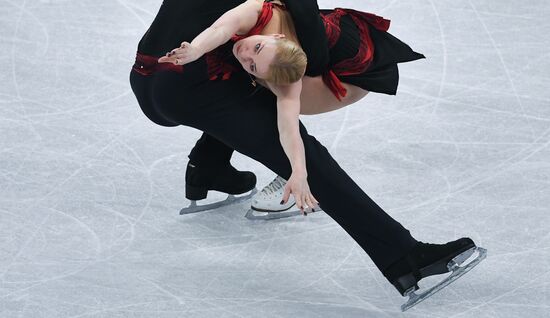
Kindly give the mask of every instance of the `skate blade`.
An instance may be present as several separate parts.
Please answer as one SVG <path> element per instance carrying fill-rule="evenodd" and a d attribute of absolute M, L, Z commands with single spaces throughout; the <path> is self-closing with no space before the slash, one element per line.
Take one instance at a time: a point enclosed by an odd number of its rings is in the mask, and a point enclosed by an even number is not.
<path fill-rule="evenodd" d="M 452 272 L 452 274 L 436 285 L 422 293 L 417 294 L 412 290 L 404 295 L 409 296 L 409 300 L 400 307 L 403 312 L 414 306 L 433 295 L 465 274 L 478 264 L 484 259 L 486 258 L 487 250 L 480 247 L 474 247 L 456 256 L 450 261 L 447 266 Z M 476 251 L 478 254 L 476 258 L 466 265 L 461 267 L 460 265 L 475 253 Z"/>
<path fill-rule="evenodd" d="M 184 208 L 180 210 L 180 215 L 197 213 L 200 212 L 216 209 L 220 207 L 238 203 L 249 199 L 253 196 L 259 191 L 255 187 L 248 195 L 242 196 L 237 197 L 234 195 L 229 194 L 225 200 L 220 201 L 212 203 L 201 205 L 197 205 L 196 200 L 192 200 L 189 206 Z"/>
<path fill-rule="evenodd" d="M 287 211 L 277 212 L 263 212 L 252 209 L 249 209 L 246 214 L 245 217 L 250 220 L 270 220 L 286 218 L 295 216 L 303 214 L 300 210 Z M 314 213 L 321 211 L 321 209 L 317 209 L 313 213 L 310 209 L 305 211 L 309 214 Z"/>
<path fill-rule="evenodd" d="M 295 207 L 296 203 L 295 202 L 286 208 L 281 209 L 279 210 L 263 209 L 255 207 L 252 204 L 251 209 L 257 212 L 286 212 Z"/>

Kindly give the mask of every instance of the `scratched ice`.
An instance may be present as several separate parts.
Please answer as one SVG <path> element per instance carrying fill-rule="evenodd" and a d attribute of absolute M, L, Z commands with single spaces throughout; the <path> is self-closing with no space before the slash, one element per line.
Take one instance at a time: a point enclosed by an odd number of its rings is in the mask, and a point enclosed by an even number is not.
<path fill-rule="evenodd" d="M 130 1 L 0 0 L 0 317 L 434 317 L 547 317 L 550 310 L 550 212 L 550 50 L 550 1 L 536 0 L 520 3 L 508 0 L 319 1 L 321 7 L 351 7 L 391 18 L 391 32 L 428 57 L 424 60 L 401 65 L 398 96 L 371 94 L 356 104 L 329 114 L 302 117 L 307 127 L 330 151 L 348 173 L 379 204 L 421 240 L 440 243 L 468 235 L 490 252 L 486 260 L 459 280 L 403 315 L 398 309 L 404 299 L 390 286 L 368 257 L 336 223 L 324 213 L 269 222 L 252 222 L 243 217 L 248 207 L 246 203 L 206 213 L 182 216 L 177 212 L 188 203 L 183 196 L 186 157 L 200 133 L 188 127 L 165 128 L 152 124 L 141 112 L 129 86 L 128 76 L 138 41 L 155 16 L 161 0 Z M 237 153 L 232 160 L 237 168 L 254 170 L 262 187 L 274 177 L 267 168 Z M 209 201 L 224 197 L 215 192 Z"/>

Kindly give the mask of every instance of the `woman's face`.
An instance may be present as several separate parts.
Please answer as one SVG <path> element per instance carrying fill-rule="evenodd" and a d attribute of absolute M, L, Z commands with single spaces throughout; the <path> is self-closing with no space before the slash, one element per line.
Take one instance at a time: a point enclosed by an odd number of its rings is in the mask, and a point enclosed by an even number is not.
<path fill-rule="evenodd" d="M 273 34 L 271 35 L 256 35 L 245 38 L 236 42 L 233 47 L 233 54 L 247 72 L 259 78 L 264 79 L 268 73 L 269 67 L 275 56 L 277 47 L 276 42 L 279 38 L 285 37 L 281 34 Z"/>

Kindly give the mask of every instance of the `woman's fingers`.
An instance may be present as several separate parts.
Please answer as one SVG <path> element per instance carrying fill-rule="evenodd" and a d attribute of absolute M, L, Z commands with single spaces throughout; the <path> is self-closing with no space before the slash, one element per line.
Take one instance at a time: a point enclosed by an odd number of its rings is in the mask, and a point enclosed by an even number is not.
<path fill-rule="evenodd" d="M 282 199 L 281 204 L 285 204 L 287 202 L 290 195 L 290 187 L 288 184 L 284 187 L 284 191 Z"/>
<path fill-rule="evenodd" d="M 168 52 L 162 57 L 158 59 L 158 63 L 169 62 L 178 65 L 183 65 L 197 59 L 193 57 L 193 52 L 191 49 L 191 44 L 188 42 L 182 42 L 180 47 L 174 49 Z"/>
<path fill-rule="evenodd" d="M 304 215 L 307 215 L 307 209 L 308 207 L 311 208 L 308 202 L 308 194 L 306 193 L 303 194 L 302 203 L 302 211 Z"/>
<path fill-rule="evenodd" d="M 299 209 L 303 212 L 303 206 L 302 195 L 298 194 L 299 193 L 294 193 L 296 204 Z"/>
<path fill-rule="evenodd" d="M 178 56 L 178 57 L 182 55 L 188 55 L 189 51 L 187 46 L 183 47 L 176 48 L 166 53 L 166 56 L 169 57 Z"/>
<path fill-rule="evenodd" d="M 310 195 L 312 202 L 316 208 L 316 209 L 320 209 L 319 204 L 319 203 L 316 199 L 311 193 Z"/>
<path fill-rule="evenodd" d="M 175 51 L 169 55 L 169 57 L 176 58 L 186 58 L 184 57 L 188 56 L 187 52 L 180 50 L 176 51 Z"/>
<path fill-rule="evenodd" d="M 302 192 L 298 191 L 293 191 L 292 194 L 294 195 L 294 199 L 296 202 L 296 207 L 298 207 L 303 214 L 304 212 L 304 204 L 305 206 L 304 196 Z"/>
<path fill-rule="evenodd" d="M 311 194 L 307 194 L 309 195 L 306 195 L 306 202 L 309 208 L 313 210 L 312 211 L 315 209 L 315 205 L 314 205 L 312 200 L 311 199 Z"/>
<path fill-rule="evenodd" d="M 178 55 L 172 51 L 171 52 L 167 52 L 165 56 L 160 57 L 158 60 L 159 63 L 168 63 L 179 64 L 184 57 L 180 55 Z"/>
<path fill-rule="evenodd" d="M 290 179 L 289 182 L 285 185 L 282 199 L 281 204 L 287 203 L 291 194 L 294 197 L 297 208 L 306 216 L 308 211 L 307 209 L 308 207 L 312 211 L 316 208 L 317 200 L 313 196 L 307 186 L 304 187 L 302 184 L 294 182 Z"/>
<path fill-rule="evenodd" d="M 186 61 L 190 59 L 190 55 L 186 53 L 177 53 L 172 57 L 182 60 L 186 60 Z"/>
<path fill-rule="evenodd" d="M 303 214 L 307 216 L 307 207 L 309 207 L 309 204 L 307 202 L 307 193 L 305 193 L 303 194 L 302 203 L 302 210 Z"/>
<path fill-rule="evenodd" d="M 158 62 L 160 63 L 167 62 L 172 63 L 178 65 L 183 65 L 188 63 L 189 62 L 189 58 L 187 55 L 183 54 L 175 54 L 177 55 L 172 55 L 169 57 L 164 56 L 160 58 L 159 58 Z"/>

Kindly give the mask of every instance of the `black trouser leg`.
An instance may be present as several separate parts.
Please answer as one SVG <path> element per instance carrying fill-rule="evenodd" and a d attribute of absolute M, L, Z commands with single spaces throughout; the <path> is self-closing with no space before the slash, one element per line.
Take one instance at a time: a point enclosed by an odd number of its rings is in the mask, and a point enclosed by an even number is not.
<path fill-rule="evenodd" d="M 207 167 L 224 166 L 230 161 L 233 151 L 233 149 L 204 132 L 199 140 L 198 140 L 188 156 L 190 162 L 196 165 L 200 162 Z M 158 109 L 151 107 L 152 103 L 152 97 L 151 93 L 153 76 L 145 77 L 135 72 L 131 72 L 130 77 L 130 81 L 132 89 L 136 97 L 140 102 L 140 106 L 144 114 L 152 121 L 157 124 L 162 126 L 171 127 L 180 125 L 179 123 L 172 121 Z"/>
<path fill-rule="evenodd" d="M 185 125 L 200 129 L 238 151 L 262 163 L 277 174 L 288 180 L 291 173 L 291 166 L 280 143 L 277 125 L 275 97 L 269 91 L 261 90 L 252 96 L 247 96 L 251 91 L 246 75 L 234 74 L 229 81 L 200 81 L 191 85 L 192 76 L 166 72 L 156 74 L 153 83 L 153 104 L 141 105 L 142 109 L 152 107 L 159 110 L 173 120 Z M 343 171 L 324 146 L 308 133 L 305 127 L 300 123 L 300 131 L 305 147 L 308 181 L 311 190 L 325 212 L 341 225 L 368 254 L 381 271 L 405 255 L 416 242 L 407 229 L 388 215 Z"/>
<path fill-rule="evenodd" d="M 142 111 L 151 121 L 161 126 L 172 127 L 180 125 L 179 123 L 172 121 L 157 108 L 153 107 L 152 92 L 153 87 L 152 85 L 154 77 L 152 76 L 144 76 L 132 70 L 129 77 L 132 90 L 138 101 Z"/>
<path fill-rule="evenodd" d="M 233 153 L 233 149 L 222 142 L 206 133 L 203 133 L 200 139 L 198 140 L 188 156 L 192 164 L 199 166 L 213 167 L 226 166 L 229 162 Z"/>

